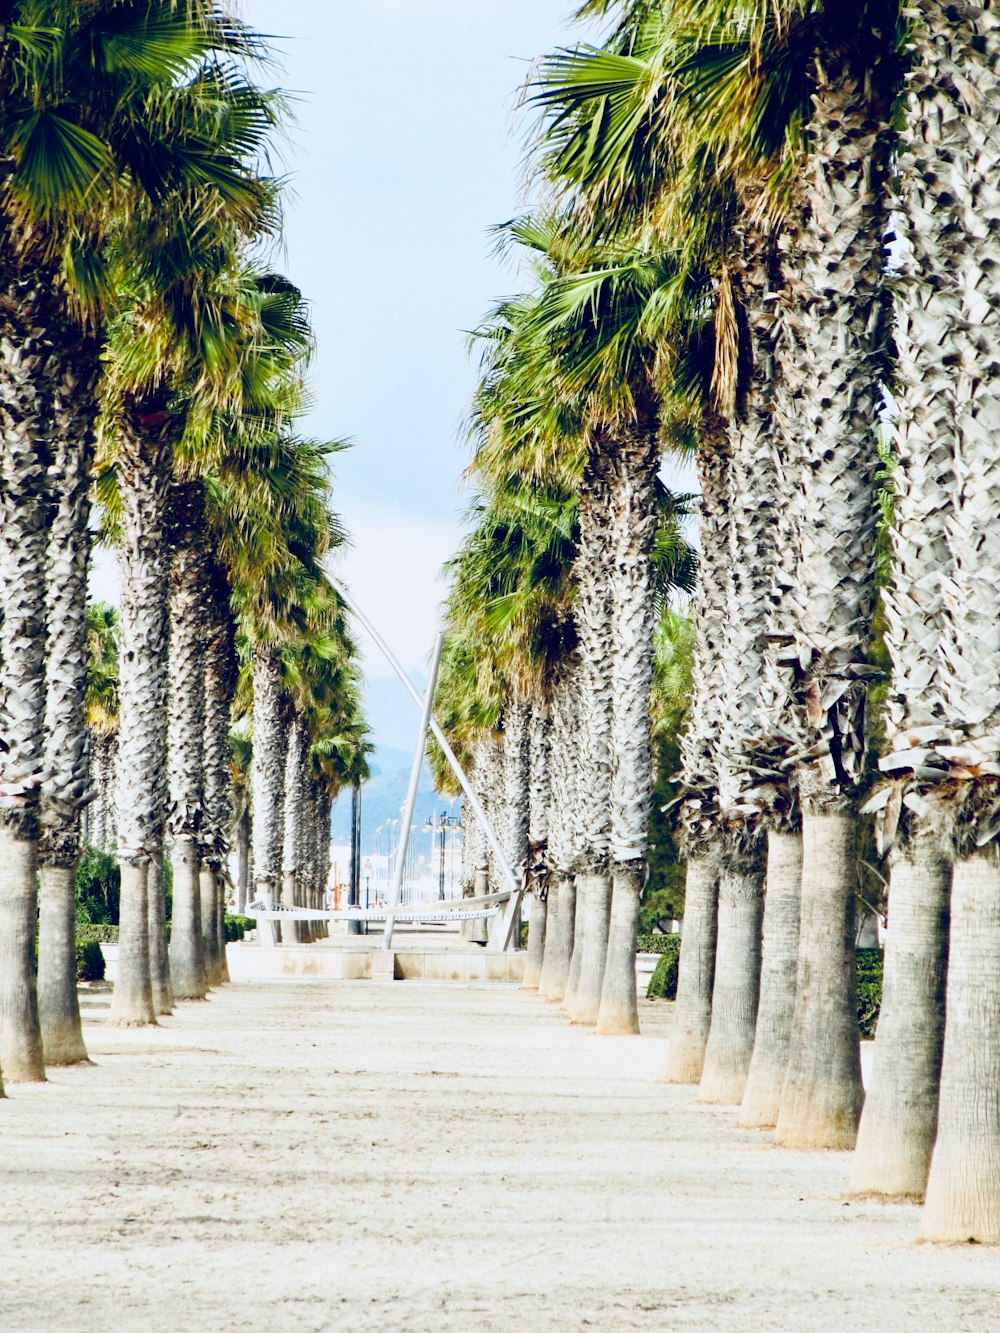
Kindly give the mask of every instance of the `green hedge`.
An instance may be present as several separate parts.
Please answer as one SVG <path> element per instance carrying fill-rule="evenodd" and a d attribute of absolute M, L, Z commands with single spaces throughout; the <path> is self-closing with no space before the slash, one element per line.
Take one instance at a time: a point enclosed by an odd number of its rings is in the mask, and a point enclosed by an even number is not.
<path fill-rule="evenodd" d="M 255 919 L 240 915 L 227 915 L 224 919 L 226 942 L 237 942 L 243 939 L 246 932 L 255 929 L 257 924 Z"/>
<path fill-rule="evenodd" d="M 117 943 L 119 938 L 119 927 L 115 925 L 86 923 L 77 925 L 76 932 L 78 945 L 84 942 L 109 943 Z"/>
<path fill-rule="evenodd" d="M 77 980 L 90 982 L 103 980 L 105 976 L 105 962 L 99 942 L 93 939 L 85 940 L 77 939 L 76 946 Z"/>
<path fill-rule="evenodd" d="M 874 1037 L 881 1005 L 883 976 L 883 953 L 879 948 L 858 949 L 856 953 L 857 971 L 857 1009 L 860 1034 L 864 1038 Z"/>
<path fill-rule="evenodd" d="M 862 1038 L 869 1039 L 874 1037 L 881 1005 L 883 970 L 883 957 L 881 949 L 857 949 L 857 1008 L 859 1031 Z M 667 942 L 656 951 L 661 954 L 647 988 L 647 998 L 672 1000 L 676 997 L 680 943 L 680 935 L 640 937 L 641 941 L 647 939 Z M 640 952 L 653 951 L 640 944 Z"/>
<path fill-rule="evenodd" d="M 637 952 L 674 955 L 679 949 L 680 934 L 640 933 L 637 938 Z"/>
<path fill-rule="evenodd" d="M 660 955 L 647 987 L 647 998 L 672 1000 L 676 997 L 680 948 L 680 935 L 664 935 L 648 937 L 655 940 L 667 942 L 656 950 Z M 652 952 L 652 950 L 643 950 L 643 952 Z"/>

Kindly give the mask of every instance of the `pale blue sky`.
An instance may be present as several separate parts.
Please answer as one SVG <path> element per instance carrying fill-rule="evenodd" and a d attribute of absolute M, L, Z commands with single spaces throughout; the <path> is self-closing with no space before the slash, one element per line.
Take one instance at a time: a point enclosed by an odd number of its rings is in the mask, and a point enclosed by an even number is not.
<path fill-rule="evenodd" d="M 467 452 L 459 431 L 476 373 L 466 351 L 466 335 L 496 298 L 517 289 L 517 275 L 493 256 L 488 227 L 518 212 L 523 203 L 521 166 L 526 119 L 515 111 L 518 91 L 532 58 L 583 33 L 567 24 L 573 0 L 360 0 L 350 6 L 319 0 L 242 0 L 242 13 L 259 30 L 280 37 L 281 83 L 296 93 L 297 125 L 285 157 L 293 188 L 287 203 L 285 268 L 311 301 L 319 349 L 311 376 L 316 404 L 307 428 L 318 436 L 354 436 L 358 447 L 336 461 L 336 503 L 349 525 L 355 546 L 340 566 L 368 612 L 410 669 L 420 666 L 429 651 L 442 590 L 437 571 L 458 540 L 461 513 L 469 498 L 458 490 Z M 371 675 L 386 674 L 380 659 L 367 658 Z"/>

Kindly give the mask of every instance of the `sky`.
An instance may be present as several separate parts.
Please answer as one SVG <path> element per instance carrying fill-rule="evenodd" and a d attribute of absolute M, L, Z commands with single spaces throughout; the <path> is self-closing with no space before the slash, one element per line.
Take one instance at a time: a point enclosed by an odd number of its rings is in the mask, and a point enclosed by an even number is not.
<path fill-rule="evenodd" d="M 567 21 L 573 0 L 362 0 L 349 6 L 323 0 L 242 0 L 241 12 L 257 29 L 276 37 L 281 66 L 275 80 L 294 92 L 296 124 L 282 158 L 292 186 L 286 205 L 285 253 L 277 259 L 310 300 L 318 348 L 310 375 L 314 404 L 306 429 L 320 438 L 351 437 L 356 446 L 335 460 L 335 504 L 351 532 L 352 548 L 336 565 L 361 605 L 410 671 L 421 668 L 429 656 L 444 590 L 438 572 L 459 541 L 462 516 L 471 499 L 459 482 L 469 456 L 461 423 L 475 383 L 475 363 L 467 351 L 467 335 L 496 299 L 518 289 L 517 273 L 494 255 L 489 227 L 516 214 L 524 205 L 522 164 L 528 117 L 516 113 L 517 94 L 533 57 L 576 38 Z M 366 670 L 374 677 L 389 671 L 366 642 Z"/>

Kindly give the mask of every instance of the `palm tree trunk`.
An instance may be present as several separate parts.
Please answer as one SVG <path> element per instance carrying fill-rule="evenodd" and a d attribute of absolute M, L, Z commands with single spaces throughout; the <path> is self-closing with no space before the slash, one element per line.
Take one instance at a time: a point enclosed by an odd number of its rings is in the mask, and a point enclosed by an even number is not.
<path fill-rule="evenodd" d="M 120 619 L 121 636 L 119 730 L 116 806 L 121 874 L 121 908 L 118 968 L 109 1020 L 115 1026 L 138 1026 L 156 1023 L 150 968 L 148 895 L 148 867 L 151 856 L 162 849 L 164 814 L 163 788 L 166 764 L 169 558 L 167 554 L 166 513 L 172 463 L 172 422 L 157 404 L 149 403 L 126 414 L 119 425 L 119 489 L 122 514 L 119 556 L 122 584 Z"/>
<path fill-rule="evenodd" d="M 205 666 L 205 703 L 202 824 L 200 841 L 202 853 L 201 889 L 211 888 L 211 932 L 206 934 L 206 911 L 202 903 L 202 932 L 205 944 L 206 981 L 212 987 L 228 980 L 225 949 L 223 876 L 229 852 L 229 830 L 232 807 L 232 778 L 230 734 L 232 696 L 235 685 L 235 665 L 232 620 L 229 605 L 229 589 L 221 569 L 216 564 L 210 571 L 209 630 L 206 641 Z"/>
<path fill-rule="evenodd" d="M 705 1051 L 699 1098 L 700 1102 L 738 1105 L 743 1098 L 753 1050 L 759 995 L 761 956 L 761 930 L 763 906 L 763 869 L 755 850 L 733 847 L 724 857 L 719 878 L 716 952 L 710 1028 Z"/>
<path fill-rule="evenodd" d="M 760 994 L 752 1056 L 738 1122 L 744 1128 L 772 1129 L 777 1121 L 781 1092 L 787 1068 L 795 1001 L 795 981 L 798 956 L 802 865 L 802 834 L 771 830 L 768 834 L 766 885 L 764 908 Z"/>
<path fill-rule="evenodd" d="M 854 816 L 850 813 L 819 814 L 803 811 L 803 861 L 800 940 L 795 1006 L 788 1066 L 774 1138 L 779 1146 L 806 1149 L 850 1150 L 854 1147 L 864 1096 L 861 1074 L 856 995 L 854 932 L 854 908 L 857 878 Z"/>
<path fill-rule="evenodd" d="M 547 926 L 549 879 L 547 862 L 548 840 L 548 820 L 551 786 L 551 720 L 548 705 L 537 698 L 531 712 L 529 735 L 528 803 L 529 809 L 528 829 L 527 880 L 531 903 L 527 955 L 522 989 L 537 990 L 540 983 Z"/>
<path fill-rule="evenodd" d="M 306 737 L 303 722 L 294 717 L 288 730 L 285 763 L 283 828 L 282 883 L 281 899 L 284 906 L 296 907 L 302 868 L 303 821 L 305 812 L 303 804 L 304 788 L 303 778 L 306 753 Z M 294 919 L 281 920 L 281 942 L 285 944 L 301 942 L 303 938 L 299 922 Z"/>
<path fill-rule="evenodd" d="M 236 830 L 237 848 L 237 896 L 236 909 L 237 915 L 243 915 L 246 911 L 249 882 L 251 831 L 251 821 L 249 811 L 245 809 L 241 814 Z"/>
<path fill-rule="evenodd" d="M 49 364 L 53 409 L 53 460 L 50 472 L 53 500 L 48 536 L 47 567 L 48 638 L 46 653 L 45 772 L 41 792 L 42 835 L 39 852 L 40 890 L 38 960 L 38 999 L 44 1058 L 47 1064 L 70 1064 L 87 1061 L 77 994 L 75 939 L 75 872 L 80 852 L 81 810 L 89 795 L 88 734 L 84 710 L 87 680 L 87 648 L 86 599 L 89 550 L 89 486 L 94 447 L 95 391 L 98 364 L 95 348 L 85 344 L 71 352 L 71 342 Z"/>
<path fill-rule="evenodd" d="M 920 1228 L 922 1238 L 934 1241 L 1000 1243 L 1000 868 L 989 850 L 955 862 L 951 898 L 951 932 L 946 1001 L 947 1016 L 941 1072 L 938 1123 Z"/>
<path fill-rule="evenodd" d="M 559 1002 L 565 997 L 574 948 L 576 905 L 576 893 L 572 869 L 577 857 L 580 843 L 577 794 L 580 776 L 578 695 L 576 662 L 570 659 L 559 664 L 553 683 L 551 703 L 550 761 L 551 771 L 547 825 L 547 861 L 550 885 L 545 943 L 539 993 L 546 1001 Z"/>
<path fill-rule="evenodd" d="M 221 932 L 219 878 L 210 864 L 202 858 L 199 868 L 199 889 L 200 935 L 203 945 L 206 986 L 210 988 L 220 985 L 223 979 L 224 936 Z"/>
<path fill-rule="evenodd" d="M 894 852 L 889 897 L 889 920 L 885 951 L 882 1001 L 876 1037 L 873 1066 L 854 1155 L 849 1189 L 851 1194 L 923 1199 L 937 1126 L 938 1099 L 945 1020 L 945 991 L 951 864 L 933 835 L 925 832 Z"/>
<path fill-rule="evenodd" d="M 571 1018 L 576 1008 L 576 998 L 582 972 L 582 964 L 585 948 L 586 926 L 589 909 L 587 894 L 590 884 L 583 875 L 574 875 L 571 923 L 570 928 L 570 952 L 568 969 L 564 980 L 560 999 L 563 1006 Z M 565 929 L 565 922 L 560 925 Z"/>
<path fill-rule="evenodd" d="M 576 908 L 576 888 L 573 876 L 567 874 L 560 878 L 557 889 L 557 901 L 555 919 L 547 934 L 546 954 L 543 964 L 543 984 L 540 988 L 540 993 L 545 1000 L 554 1003 L 561 1003 L 565 995 L 573 949 Z M 549 974 L 545 977 L 544 964 L 549 962 Z"/>
<path fill-rule="evenodd" d="M 687 864 L 685 908 L 682 924 L 677 993 L 668 1047 L 665 1081 L 670 1083 L 695 1084 L 701 1079 L 710 1027 L 715 965 L 718 903 L 719 865 L 715 855 L 689 856 Z"/>
<path fill-rule="evenodd" d="M 0 314 L 0 437 L 0 661 L 3 665 L 3 710 L 0 719 L 0 895 L 0 1064 L 9 1082 L 44 1080 L 33 948 L 37 912 L 38 792 L 43 767 L 45 706 L 47 485 L 45 474 L 49 461 L 42 446 L 49 430 L 49 396 L 44 383 L 45 363 L 51 351 L 51 310 L 46 308 L 47 284 L 37 279 L 18 280 L 7 277 Z M 5 244 L 2 259 L 5 276 L 17 271 Z"/>
<path fill-rule="evenodd" d="M 609 449 L 597 447 L 590 454 L 579 489 L 579 535 L 574 570 L 578 590 L 573 608 L 579 646 L 578 699 L 580 718 L 581 781 L 577 798 L 581 847 L 577 864 L 577 921 L 581 930 L 575 932 L 567 1008 L 573 1022 L 596 1024 L 606 960 L 610 895 L 612 673 L 614 668 L 611 585 L 608 555 L 611 536 L 612 462 Z"/>
<path fill-rule="evenodd" d="M 701 553 L 695 602 L 694 689 L 687 728 L 682 741 L 682 773 L 686 796 L 679 815 L 681 842 L 687 858 L 686 891 L 677 992 L 665 1074 L 666 1082 L 696 1083 L 701 1079 L 710 1024 L 717 930 L 719 865 L 718 810 L 717 802 L 720 764 L 720 741 L 725 717 L 726 677 L 724 670 L 727 609 L 731 574 L 728 505 L 731 448 L 728 436 L 717 417 L 708 421 L 697 459 L 701 492 L 699 527 Z"/>
<path fill-rule="evenodd" d="M 255 647 L 253 670 L 254 726 L 252 772 L 254 896 L 267 904 L 275 903 L 279 891 L 283 843 L 284 779 L 287 732 L 278 648 L 262 642 Z M 276 938 L 273 922 L 263 921 L 260 928 L 272 941 Z"/>
<path fill-rule="evenodd" d="M 653 638 L 658 615 L 652 554 L 657 530 L 656 485 L 658 454 L 656 430 L 650 429 L 620 442 L 613 455 L 612 521 L 613 525 L 612 607 L 612 695 L 611 850 L 613 870 L 613 888 L 610 923 L 597 1024 L 599 1034 L 639 1034 L 635 971 L 635 959 L 640 897 L 646 877 L 653 772 L 650 706 L 653 677 Z"/>
<path fill-rule="evenodd" d="M 154 1011 L 158 1014 L 169 1014 L 173 1012 L 175 1002 L 171 983 L 166 923 L 165 885 L 163 879 L 164 853 L 162 848 L 151 855 L 147 871 L 147 911 L 149 942 L 149 964 Z"/>
<path fill-rule="evenodd" d="M 169 831 L 172 839 L 174 878 L 169 958 L 172 988 L 176 1000 L 205 998 L 207 988 L 205 946 L 200 899 L 205 765 L 205 662 L 210 623 L 206 608 L 210 593 L 203 492 L 200 481 L 174 486 L 172 522 L 176 535 L 171 583 L 170 698 L 169 729 Z"/>

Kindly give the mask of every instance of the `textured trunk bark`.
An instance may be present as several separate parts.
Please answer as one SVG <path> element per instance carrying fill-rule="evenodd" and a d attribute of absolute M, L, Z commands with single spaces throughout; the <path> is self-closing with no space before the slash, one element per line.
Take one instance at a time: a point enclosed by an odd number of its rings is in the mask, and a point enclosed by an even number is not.
<path fill-rule="evenodd" d="M 878 1195 L 889 1198 L 923 1198 L 937 1126 L 938 1093 L 945 1022 L 945 991 L 951 864 L 931 836 L 920 836 L 895 852 L 892 864 L 882 1000 L 875 1044 L 873 1066 L 852 1163 L 849 1192 L 855 1195 Z"/>
<path fill-rule="evenodd" d="M 566 875 L 559 882 L 557 892 L 557 908 L 554 926 L 548 933 L 545 963 L 549 965 L 548 975 L 543 977 L 544 989 L 540 988 L 543 999 L 553 1003 L 561 1003 L 565 993 L 573 947 L 574 922 L 576 907 L 576 888 L 572 876 Z"/>
<path fill-rule="evenodd" d="M 90 476 L 94 452 L 95 390 L 99 364 L 97 347 L 67 328 L 65 342 L 48 367 L 53 416 L 53 456 L 49 475 L 53 502 L 49 521 L 46 560 L 48 605 L 46 659 L 45 772 L 41 788 L 40 901 L 38 980 L 44 1054 L 47 1063 L 70 1064 L 87 1060 L 78 1005 L 75 944 L 75 871 L 80 857 L 81 811 L 88 799 L 90 782 L 85 704 L 88 658 L 86 611 L 89 550 Z"/>
<path fill-rule="evenodd" d="M 796 1000 L 788 1067 L 775 1134 L 775 1144 L 790 1148 L 848 1150 L 854 1148 L 864 1095 L 861 1075 L 856 993 L 854 934 L 854 902 L 857 885 L 854 815 L 803 812 L 803 855 L 801 921 Z"/>
<path fill-rule="evenodd" d="M 989 851 L 955 862 L 951 898 L 951 932 L 947 982 L 946 1017 L 937 1130 L 920 1227 L 921 1237 L 932 1241 L 1000 1243 L 1000 869 Z"/>
<path fill-rule="evenodd" d="M 109 1021 L 123 1027 L 155 1022 L 150 965 L 148 910 L 148 865 L 150 857 L 162 851 L 166 766 L 169 561 L 165 527 L 172 461 L 172 421 L 161 402 L 150 401 L 128 412 L 119 425 L 119 485 L 122 537 L 118 555 L 122 582 L 120 625 L 119 743 L 115 805 L 118 823 L 118 857 L 121 870 L 121 911 L 118 967 Z"/>
<path fill-rule="evenodd" d="M 802 864 L 802 834 L 770 831 L 768 835 L 768 853 L 764 910 L 760 996 L 752 1057 L 738 1122 L 742 1128 L 772 1129 L 777 1122 L 782 1087 L 786 1076 L 795 1003 L 800 916 Z"/>
<path fill-rule="evenodd" d="M 576 875 L 574 879 L 574 891 L 572 909 L 569 964 L 561 997 L 561 1001 L 567 1012 L 574 1007 L 581 974 L 585 943 L 586 922 L 588 913 L 587 894 L 589 890 L 589 883 L 584 876 Z"/>
<path fill-rule="evenodd" d="M 710 1027 L 700 1084 L 699 1100 L 708 1103 L 738 1105 L 743 1098 L 753 1050 L 760 984 L 763 871 L 754 859 L 732 854 L 725 858 L 719 877 L 716 954 Z"/>
<path fill-rule="evenodd" d="M 613 893 L 621 894 L 622 902 L 611 907 L 597 1015 L 600 1032 L 636 1034 L 639 1030 L 635 983 L 635 948 L 639 895 L 646 876 L 653 771 L 650 704 L 653 681 L 653 637 L 659 613 L 652 556 L 659 519 L 656 496 L 658 426 L 648 424 L 617 442 L 612 455 L 612 519 L 613 557 L 611 578 L 612 628 L 612 697 L 610 810 L 611 814 L 610 844 Z M 627 1015 L 622 1007 L 630 998 L 632 1008 Z"/>
<path fill-rule="evenodd" d="M 223 876 L 219 871 L 212 871 L 215 888 L 215 900 L 216 906 L 215 927 L 217 943 L 218 965 L 218 974 L 219 984 L 228 984 L 231 980 L 228 967 L 226 934 L 225 927 L 226 904 L 225 883 Z"/>
<path fill-rule="evenodd" d="M 248 811 L 243 811 L 237 826 L 237 875 L 236 888 L 237 892 L 236 907 L 237 916 L 245 914 L 248 899 L 251 833 L 251 821 Z"/>
<path fill-rule="evenodd" d="M 169 958 L 172 989 L 176 1001 L 204 999 L 207 995 L 200 886 L 201 856 L 197 841 L 188 835 L 174 838 L 171 851 L 173 874 L 173 898 Z"/>
<path fill-rule="evenodd" d="M 204 832 L 206 660 L 206 645 L 211 631 L 209 566 L 201 482 L 173 486 L 171 523 L 175 535 L 170 598 L 170 666 L 168 744 L 169 808 L 168 827 L 174 850 L 174 891 L 169 956 L 174 995 L 178 1000 L 204 998 L 207 988 L 205 942 L 202 937 L 199 877 Z"/>
<path fill-rule="evenodd" d="M 41 1081 L 45 1079 L 34 962 L 34 943 L 37 907 L 37 843 L 32 839 L 19 838 L 6 826 L 0 824 L 0 1069 L 8 1083 Z"/>
<path fill-rule="evenodd" d="M 72 866 L 50 865 L 39 868 L 38 1004 L 45 1065 L 67 1065 L 87 1061 L 77 994 L 75 935 L 75 903 L 74 870 Z"/>
<path fill-rule="evenodd" d="M 303 722 L 295 717 L 288 729 L 284 784 L 283 843 L 281 886 L 281 901 L 283 906 L 295 908 L 298 904 L 299 887 L 303 866 L 303 827 L 306 817 L 304 773 L 306 754 L 306 737 Z M 305 937 L 300 923 L 293 919 L 280 921 L 280 937 L 283 944 L 301 943 Z"/>
<path fill-rule="evenodd" d="M 222 982 L 222 966 L 218 893 L 218 886 L 215 873 L 210 865 L 202 860 L 199 871 L 199 886 L 200 934 L 203 944 L 205 977 L 207 987 L 217 987 Z"/>
<path fill-rule="evenodd" d="M 717 930 L 719 866 L 714 855 L 688 858 L 686 881 L 686 894 L 679 963 L 677 995 L 668 1047 L 665 1081 L 672 1083 L 697 1084 L 702 1076 L 705 1050 L 710 1028 Z"/>
<path fill-rule="evenodd" d="M 615 865 L 606 964 L 596 1031 L 601 1035 L 638 1035 L 639 1029 L 636 986 L 636 957 L 639 907 L 645 872 L 645 861 Z"/>
<path fill-rule="evenodd" d="M 254 897 L 269 904 L 278 900 L 283 849 L 284 778 L 287 735 L 279 653 L 275 646 L 261 643 L 255 647 L 253 671 L 253 721 L 254 735 L 252 769 Z M 272 920 L 262 920 L 258 929 L 262 939 L 273 943 L 277 937 Z"/>
<path fill-rule="evenodd" d="M 108 1021 L 111 1026 L 134 1027 L 155 1024 L 157 1020 L 153 1002 L 150 973 L 148 918 L 148 863 L 135 864 L 126 860 L 121 866 L 120 924 L 117 972 L 111 1009 Z"/>
<path fill-rule="evenodd" d="M 153 1009 L 158 1014 L 170 1014 L 175 1007 L 170 978 L 166 924 L 165 888 L 163 878 L 164 856 L 162 850 L 151 855 L 147 873 L 147 912 L 149 931 L 149 961 Z"/>
<path fill-rule="evenodd" d="M 583 898 L 583 940 L 578 978 L 570 996 L 566 1000 L 567 1011 L 573 1024 L 593 1026 L 597 1021 L 606 966 L 612 886 L 610 874 L 578 874 L 576 878 L 578 899 Z"/>
<path fill-rule="evenodd" d="M 528 940 L 522 989 L 535 991 L 539 989 L 544 956 L 547 922 L 548 899 L 532 893 L 530 900 L 530 910 Z"/>
<path fill-rule="evenodd" d="M 540 997 L 547 1000 L 552 987 L 559 936 L 559 919 L 560 903 L 558 890 L 560 881 L 554 877 L 550 882 L 546 908 L 546 930 L 538 989 Z"/>

